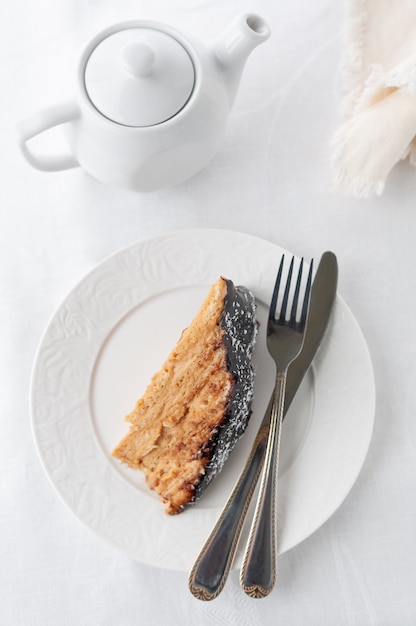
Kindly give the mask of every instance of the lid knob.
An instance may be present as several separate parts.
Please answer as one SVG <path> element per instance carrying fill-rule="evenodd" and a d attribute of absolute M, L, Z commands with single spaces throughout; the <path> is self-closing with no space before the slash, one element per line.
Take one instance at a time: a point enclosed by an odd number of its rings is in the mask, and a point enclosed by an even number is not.
<path fill-rule="evenodd" d="M 138 42 L 132 42 L 125 46 L 122 52 L 122 59 L 124 68 L 132 75 L 139 78 L 144 78 L 148 76 L 152 73 L 155 63 L 155 54 L 151 47 L 145 43 L 137 41 Z"/>

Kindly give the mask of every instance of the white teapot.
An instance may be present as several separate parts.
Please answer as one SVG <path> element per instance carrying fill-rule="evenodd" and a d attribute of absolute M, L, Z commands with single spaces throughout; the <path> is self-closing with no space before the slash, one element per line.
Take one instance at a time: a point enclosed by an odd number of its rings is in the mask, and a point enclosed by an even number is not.
<path fill-rule="evenodd" d="M 212 159 L 224 135 L 229 112 L 233 103 L 245 61 L 252 50 L 270 36 L 269 25 L 260 17 L 252 13 L 239 16 L 209 48 L 161 23 L 143 20 L 126 22 L 108 28 L 92 39 L 81 56 L 77 76 L 77 95 L 76 100 L 47 108 L 19 124 L 17 130 L 21 149 L 28 162 L 37 169 L 51 172 L 80 166 L 99 181 L 138 191 L 150 191 L 180 183 L 198 172 Z M 30 145 L 30 139 L 51 128 L 64 123 L 71 153 L 53 156 L 36 154 Z"/>

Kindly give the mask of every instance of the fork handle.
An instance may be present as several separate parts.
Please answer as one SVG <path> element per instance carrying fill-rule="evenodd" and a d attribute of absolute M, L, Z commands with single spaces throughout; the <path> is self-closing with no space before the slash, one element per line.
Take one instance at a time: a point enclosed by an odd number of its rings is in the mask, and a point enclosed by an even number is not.
<path fill-rule="evenodd" d="M 286 372 L 282 373 L 278 372 L 276 378 L 276 384 L 265 460 L 256 507 L 247 545 L 243 560 L 240 576 L 240 582 L 245 593 L 254 598 L 262 598 L 269 594 L 274 586 L 277 573 L 277 536 L 276 515 L 277 493 L 278 462 L 286 383 Z"/>
<path fill-rule="evenodd" d="M 211 600 L 217 597 L 223 588 L 229 573 L 234 557 L 249 505 L 262 468 L 266 450 L 269 427 L 268 425 L 261 427 L 258 433 L 249 457 L 220 516 L 205 543 L 191 571 L 188 583 L 191 593 L 200 600 Z"/>

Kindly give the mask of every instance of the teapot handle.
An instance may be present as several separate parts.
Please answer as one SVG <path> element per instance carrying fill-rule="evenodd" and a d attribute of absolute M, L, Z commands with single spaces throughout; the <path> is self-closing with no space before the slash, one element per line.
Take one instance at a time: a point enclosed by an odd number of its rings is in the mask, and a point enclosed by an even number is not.
<path fill-rule="evenodd" d="M 20 149 L 28 162 L 34 167 L 39 170 L 51 172 L 73 168 L 80 165 L 73 156 L 69 154 L 52 156 L 48 155 L 38 155 L 33 152 L 27 144 L 29 140 L 53 127 L 66 123 L 74 119 L 80 115 L 79 107 L 73 102 L 66 102 L 42 110 L 18 124 L 17 128 L 17 132 Z"/>

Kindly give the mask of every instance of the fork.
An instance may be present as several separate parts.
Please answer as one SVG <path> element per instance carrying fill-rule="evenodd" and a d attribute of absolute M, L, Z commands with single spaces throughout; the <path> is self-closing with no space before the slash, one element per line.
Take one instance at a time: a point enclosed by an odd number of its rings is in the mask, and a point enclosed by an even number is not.
<path fill-rule="evenodd" d="M 271 301 L 267 329 L 267 348 L 275 363 L 276 369 L 276 378 L 270 427 L 265 459 L 255 511 L 240 574 L 240 582 L 245 593 L 254 598 L 262 598 L 269 594 L 274 586 L 277 574 L 277 526 L 276 521 L 277 487 L 279 454 L 287 374 L 289 366 L 301 351 L 304 339 L 311 291 L 313 260 L 310 264 L 299 317 L 298 313 L 303 269 L 303 258 L 300 262 L 288 320 L 287 316 L 295 257 L 291 259 L 279 314 L 276 314 L 277 305 L 284 265 L 284 254 L 281 260 Z"/>

